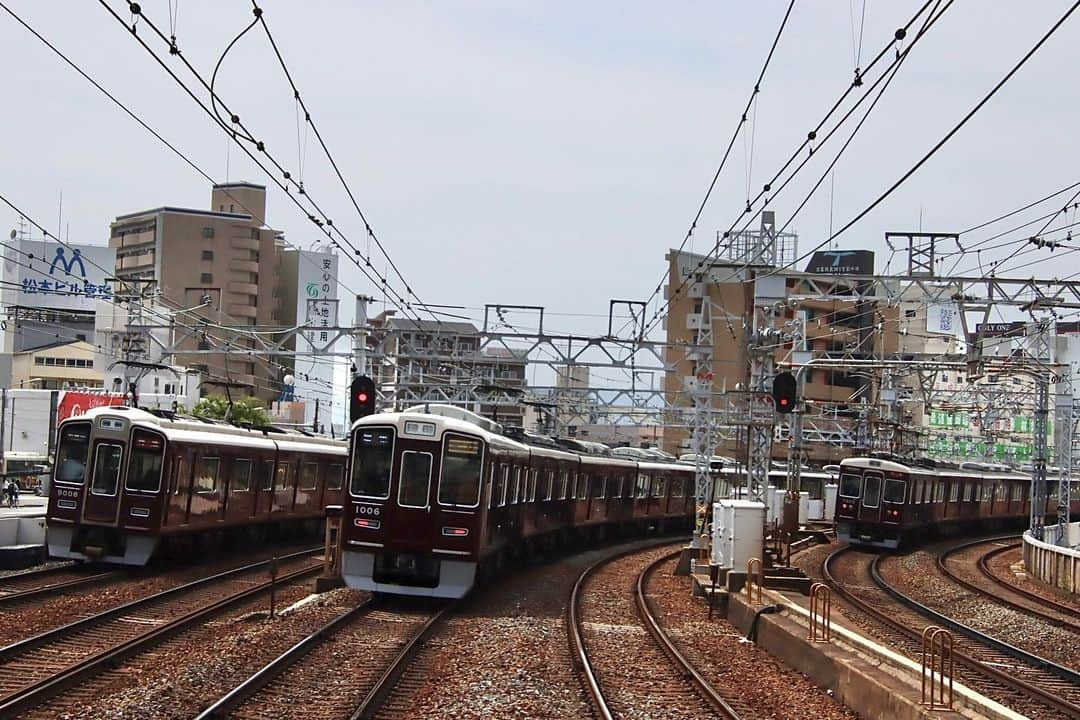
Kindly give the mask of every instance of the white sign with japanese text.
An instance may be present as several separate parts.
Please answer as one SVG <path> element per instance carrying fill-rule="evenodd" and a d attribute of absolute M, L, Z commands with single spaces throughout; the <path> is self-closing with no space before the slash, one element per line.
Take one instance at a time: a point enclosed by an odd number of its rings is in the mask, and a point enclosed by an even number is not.
<path fill-rule="evenodd" d="M 62 244 L 50 241 L 36 241 L 23 239 L 6 248 L 4 254 L 5 276 L 11 284 L 7 288 L 15 294 L 15 304 L 24 307 L 37 307 L 92 312 L 100 308 L 99 300 L 112 300 L 115 290 L 115 272 L 116 250 L 105 246 Z"/>

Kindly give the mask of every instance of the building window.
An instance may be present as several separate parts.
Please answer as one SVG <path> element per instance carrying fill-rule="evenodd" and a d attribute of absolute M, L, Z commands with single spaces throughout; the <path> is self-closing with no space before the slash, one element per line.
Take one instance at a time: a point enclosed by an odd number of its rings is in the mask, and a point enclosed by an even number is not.
<path fill-rule="evenodd" d="M 202 238 L 212 238 L 216 235 L 213 227 L 204 227 L 202 230 Z"/>
<path fill-rule="evenodd" d="M 213 283 L 213 277 L 212 273 L 201 273 L 200 283 L 208 285 Z"/>
<path fill-rule="evenodd" d="M 213 250 L 202 250 L 201 255 L 201 259 L 205 261 L 212 261 L 214 258 L 214 254 Z"/>
<path fill-rule="evenodd" d="M 905 317 L 908 318 L 913 318 L 917 317 L 917 310 L 911 309 L 907 310 L 905 310 Z"/>

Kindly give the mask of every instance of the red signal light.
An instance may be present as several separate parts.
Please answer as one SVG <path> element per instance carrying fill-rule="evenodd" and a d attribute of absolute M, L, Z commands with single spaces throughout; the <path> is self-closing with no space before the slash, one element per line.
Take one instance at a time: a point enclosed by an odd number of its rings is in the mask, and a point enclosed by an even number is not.
<path fill-rule="evenodd" d="M 357 400 L 362 403 L 363 403 L 367 402 L 368 398 L 367 394 L 363 392 L 360 392 L 357 396 Z"/>

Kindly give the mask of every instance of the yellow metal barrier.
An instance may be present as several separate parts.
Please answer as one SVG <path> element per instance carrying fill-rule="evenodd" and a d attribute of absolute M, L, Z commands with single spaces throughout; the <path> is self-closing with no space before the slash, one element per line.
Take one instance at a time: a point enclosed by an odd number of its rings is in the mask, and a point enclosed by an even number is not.
<path fill-rule="evenodd" d="M 752 586 L 755 585 L 754 576 L 755 567 L 757 572 L 757 578 L 756 582 L 757 592 L 757 604 L 762 604 L 763 570 L 762 561 L 758 558 L 750 558 L 747 563 L 747 575 L 745 585 L 746 589 L 747 601 L 751 605 L 755 604 L 752 595 Z"/>
<path fill-rule="evenodd" d="M 812 642 L 831 642 L 831 589 L 823 583 L 818 582 L 813 585 L 810 592 L 810 628 L 808 640 Z"/>
<path fill-rule="evenodd" d="M 921 703 L 932 709 L 951 709 L 953 705 L 953 683 L 954 677 L 953 636 L 948 630 L 935 626 L 927 626 L 922 633 L 922 688 Z M 948 684 L 948 697 L 947 702 L 945 693 L 946 679 Z"/>

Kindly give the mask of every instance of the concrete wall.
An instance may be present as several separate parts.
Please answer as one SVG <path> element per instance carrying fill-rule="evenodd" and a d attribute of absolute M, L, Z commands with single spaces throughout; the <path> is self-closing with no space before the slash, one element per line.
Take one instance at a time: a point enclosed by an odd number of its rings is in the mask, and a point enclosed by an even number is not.
<path fill-rule="evenodd" d="M 1080 521 L 1068 525 L 1068 546 L 1060 546 L 1056 544 L 1058 540 L 1058 526 L 1046 527 L 1045 541 L 1036 540 L 1026 531 L 1023 537 L 1023 558 L 1027 572 L 1042 581 L 1073 594 L 1080 592 L 1080 550 L 1075 549 L 1080 543 Z"/>

